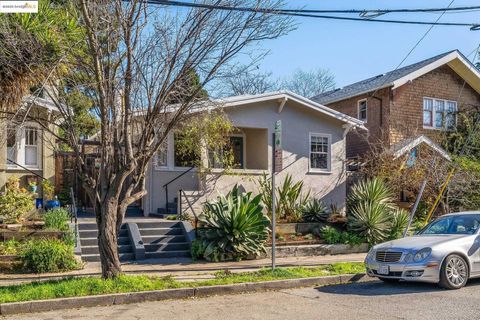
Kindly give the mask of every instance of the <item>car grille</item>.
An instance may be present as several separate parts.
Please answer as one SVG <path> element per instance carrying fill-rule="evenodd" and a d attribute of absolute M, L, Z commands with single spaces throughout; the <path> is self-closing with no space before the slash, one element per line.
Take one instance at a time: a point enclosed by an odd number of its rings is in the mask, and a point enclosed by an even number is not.
<path fill-rule="evenodd" d="M 377 251 L 376 254 L 376 261 L 381 262 L 390 262 L 388 263 L 396 262 L 400 261 L 402 254 L 402 252 L 394 251 Z"/>

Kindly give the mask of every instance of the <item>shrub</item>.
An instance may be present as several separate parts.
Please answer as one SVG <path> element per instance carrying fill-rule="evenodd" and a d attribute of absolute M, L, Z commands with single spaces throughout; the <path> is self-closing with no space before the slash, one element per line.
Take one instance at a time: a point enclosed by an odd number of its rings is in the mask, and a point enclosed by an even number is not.
<path fill-rule="evenodd" d="M 46 229 L 64 231 L 70 231 L 69 224 L 70 214 L 67 209 L 63 208 L 54 208 L 54 209 L 47 211 L 44 216 L 45 226 Z"/>
<path fill-rule="evenodd" d="M 191 245 L 191 252 L 192 260 L 196 260 L 204 257 L 205 248 L 202 241 L 198 240 L 194 240 Z"/>
<path fill-rule="evenodd" d="M 37 273 L 56 272 L 72 270 L 77 267 L 77 262 L 74 255 L 72 247 L 57 239 L 43 239 L 39 240 L 33 240 L 27 243 L 26 244 L 24 249 L 20 255 L 25 268 L 33 272 Z"/>
<path fill-rule="evenodd" d="M 34 204 L 33 195 L 26 190 L 19 187 L 19 179 L 15 177 L 10 177 L 6 184 L 6 189 L 4 194 L 0 196 L 0 216 L 3 216 L 7 222 L 17 222 L 21 217 L 25 215 L 31 211 L 35 208 Z"/>
<path fill-rule="evenodd" d="M 329 216 L 329 213 L 326 206 L 321 200 L 317 199 L 310 199 L 312 200 L 308 201 L 304 208 L 302 212 L 303 220 L 307 222 L 326 222 Z"/>
<path fill-rule="evenodd" d="M 20 252 L 22 245 L 20 242 L 15 239 L 10 239 L 0 244 L 0 255 L 16 255 Z"/>
<path fill-rule="evenodd" d="M 231 259 L 240 259 L 251 256 L 257 255 L 266 251 L 264 245 L 268 237 L 270 222 L 267 216 L 263 215 L 263 207 L 261 204 L 261 195 L 252 198 L 252 193 L 241 193 L 236 185 L 226 196 L 219 196 L 216 201 L 206 203 L 204 212 L 200 215 L 199 220 L 203 225 L 199 230 L 199 235 L 205 248 L 204 257 L 209 260 L 217 261 Z"/>
<path fill-rule="evenodd" d="M 44 199 L 49 200 L 53 200 L 55 191 L 55 187 L 53 183 L 49 180 L 48 179 L 44 179 L 42 182 L 43 195 Z"/>
<path fill-rule="evenodd" d="M 344 244 L 357 245 L 363 243 L 363 239 L 359 236 L 353 233 L 347 232 L 346 231 L 342 232 L 339 231 L 335 228 L 330 226 L 326 226 L 321 229 L 321 233 L 322 237 L 327 244 L 340 244 L 338 243 Z"/>

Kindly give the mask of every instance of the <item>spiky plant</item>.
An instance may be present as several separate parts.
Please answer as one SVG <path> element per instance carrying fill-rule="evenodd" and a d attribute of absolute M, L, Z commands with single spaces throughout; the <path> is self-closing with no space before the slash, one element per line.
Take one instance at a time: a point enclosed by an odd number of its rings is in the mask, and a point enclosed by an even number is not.
<path fill-rule="evenodd" d="M 204 211 L 199 218 L 200 223 L 204 226 L 199 230 L 199 236 L 205 249 L 204 256 L 207 260 L 218 261 L 233 259 L 237 260 L 251 256 L 255 256 L 265 252 L 265 243 L 269 234 L 270 219 L 263 213 L 263 207 L 261 203 L 261 194 L 252 198 L 252 193 L 241 193 L 236 185 L 226 196 L 220 195 L 216 201 L 206 203 Z"/>
<path fill-rule="evenodd" d="M 404 231 L 408 226 L 409 218 L 409 214 L 406 210 L 399 208 L 395 208 L 390 214 L 391 225 L 390 228 L 390 239 L 396 239 L 402 236 Z"/>
<path fill-rule="evenodd" d="M 373 178 L 367 180 L 358 182 L 352 187 L 350 195 L 348 199 L 348 203 L 350 207 L 354 207 L 357 203 L 366 201 L 375 202 L 379 203 L 384 204 L 389 208 L 394 208 L 393 201 L 393 193 L 383 179 L 377 178 Z"/>
<path fill-rule="evenodd" d="M 326 222 L 329 216 L 329 213 L 327 207 L 321 200 L 317 199 L 310 199 L 305 206 L 302 211 L 303 219 L 304 221 L 311 222 Z"/>
<path fill-rule="evenodd" d="M 391 224 L 389 215 L 390 211 L 389 205 L 375 201 L 361 201 L 352 209 L 349 224 L 349 229 L 352 231 L 357 233 L 368 241 L 367 242 L 371 245 L 387 240 L 390 234 L 390 226 Z"/>

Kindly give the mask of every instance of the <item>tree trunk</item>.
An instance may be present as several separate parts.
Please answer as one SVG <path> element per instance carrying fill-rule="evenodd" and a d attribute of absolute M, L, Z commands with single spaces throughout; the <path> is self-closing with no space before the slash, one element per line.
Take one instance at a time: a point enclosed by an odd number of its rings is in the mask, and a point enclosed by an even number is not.
<path fill-rule="evenodd" d="M 98 203 L 96 208 L 101 210 L 96 213 L 98 230 L 98 240 L 99 250 L 102 268 L 102 277 L 105 279 L 114 278 L 121 274 L 121 265 L 119 259 L 117 243 L 118 236 L 117 223 L 117 219 L 118 201 L 113 198 L 108 198 L 102 203 Z"/>

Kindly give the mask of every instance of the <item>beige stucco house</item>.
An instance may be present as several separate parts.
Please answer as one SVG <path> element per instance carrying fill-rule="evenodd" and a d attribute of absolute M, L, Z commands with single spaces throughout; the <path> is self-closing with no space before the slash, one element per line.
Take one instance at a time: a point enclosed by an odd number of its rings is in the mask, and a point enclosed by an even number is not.
<path fill-rule="evenodd" d="M 41 97 L 29 97 L 24 100 L 24 104 L 14 122 L 11 118 L 0 119 L 0 190 L 3 191 L 7 180 L 13 176 L 20 178 L 21 187 L 28 187 L 28 180 L 35 180 L 41 183 L 41 177 L 54 181 L 55 171 L 55 158 L 54 154 L 55 146 L 55 139 L 52 134 L 42 129 L 42 125 L 49 126 L 52 131 L 53 126 L 48 119 L 58 110 L 51 101 Z M 39 119 L 45 119 L 44 123 L 38 124 Z M 24 114 L 27 109 L 29 114 Z"/>
<path fill-rule="evenodd" d="M 365 130 L 361 121 L 290 92 L 283 91 L 256 95 L 238 96 L 215 101 L 215 106 L 222 108 L 236 129 L 235 133 L 230 137 L 237 168 L 226 171 L 221 168 L 216 168 L 208 158 L 208 152 L 202 152 L 202 161 L 208 169 L 203 169 L 181 166 L 179 157 L 175 151 L 175 138 L 173 133 L 169 136 L 165 150 L 159 152 L 149 168 L 147 179 L 148 195 L 141 201 L 144 214 L 175 212 L 182 210 L 191 214 L 192 209 L 199 215 L 206 200 L 216 198 L 219 193 L 226 194 L 236 183 L 247 191 L 258 193 L 258 180 L 265 173 L 270 175 L 272 164 L 272 141 L 276 121 L 281 119 L 282 127 L 283 171 L 277 174 L 277 181 L 281 182 L 287 174 L 291 174 L 294 180 L 303 180 L 305 188 L 311 189 L 312 196 L 321 199 L 328 205 L 332 204 L 341 209 L 345 207 L 346 190 L 345 139 L 347 133 L 353 130 Z"/>

